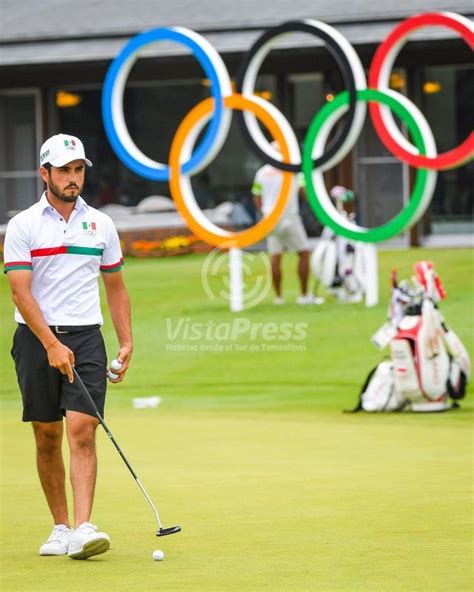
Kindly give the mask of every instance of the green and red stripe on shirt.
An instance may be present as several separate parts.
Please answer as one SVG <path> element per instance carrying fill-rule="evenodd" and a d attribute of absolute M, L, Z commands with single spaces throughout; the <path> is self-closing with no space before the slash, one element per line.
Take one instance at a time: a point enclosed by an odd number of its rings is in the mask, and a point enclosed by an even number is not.
<path fill-rule="evenodd" d="M 9 262 L 4 264 L 4 273 L 5 273 L 12 270 L 32 270 L 32 265 L 31 261 L 12 261 L 14 262 Z"/>
<path fill-rule="evenodd" d="M 102 256 L 104 249 L 91 247 L 75 246 L 61 246 L 59 247 L 54 247 L 35 249 L 30 252 L 31 258 L 41 257 L 45 257 L 65 254 L 80 255 Z M 8 262 L 4 264 L 4 272 L 21 269 L 32 270 L 32 265 L 31 261 L 17 261 L 13 262 Z M 118 271 L 124 264 L 123 257 L 119 261 L 112 264 L 100 266 L 100 271 L 108 273 Z"/>

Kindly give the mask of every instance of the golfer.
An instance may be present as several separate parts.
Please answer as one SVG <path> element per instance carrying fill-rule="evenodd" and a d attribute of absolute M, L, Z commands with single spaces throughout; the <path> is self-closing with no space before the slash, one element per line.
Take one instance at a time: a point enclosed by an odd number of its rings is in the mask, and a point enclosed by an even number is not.
<path fill-rule="evenodd" d="M 271 259 L 272 277 L 275 294 L 275 304 L 283 304 L 281 284 L 282 280 L 281 263 L 283 250 L 298 252 L 298 274 L 301 294 L 297 297 L 297 303 L 302 305 L 311 304 L 319 304 L 321 299 L 316 298 L 308 290 L 309 258 L 309 247 L 308 238 L 299 213 L 299 193 L 304 194 L 303 178 L 301 173 L 293 182 L 287 206 L 280 220 L 275 228 L 267 237 L 267 246 Z M 257 171 L 252 188 L 252 192 L 255 206 L 258 212 L 266 216 L 273 210 L 281 189 L 283 175 L 281 171 L 268 164 L 262 167 Z M 272 146 L 278 150 L 278 142 L 272 142 Z"/>
<path fill-rule="evenodd" d="M 39 548 L 40 555 L 67 555 L 75 559 L 84 559 L 108 551 L 110 544 L 109 536 L 90 523 L 97 469 L 95 434 L 98 421 L 74 382 L 73 365 L 89 390 L 101 414 L 104 410 L 107 364 L 105 348 L 100 330 L 103 320 L 100 308 L 98 278 L 101 271 L 109 307 L 119 344 L 117 359 L 123 364 L 114 382 L 122 382 L 132 355 L 131 321 L 129 300 L 120 269 L 123 263 L 118 235 L 110 218 L 87 204 L 80 195 L 84 185 L 86 165 L 92 166 L 79 139 L 70 135 L 58 134 L 48 139 L 41 148 L 39 173 L 46 185 L 46 190 L 37 203 L 13 217 L 7 227 L 4 249 L 4 260 L 15 306 L 15 321 L 19 324 L 14 335 L 12 352 L 23 403 L 23 421 L 32 423 L 36 444 L 38 474 L 54 523 L 50 538 Z M 74 529 L 69 521 L 65 487 L 65 471 L 61 449 L 63 434 L 63 416 L 70 450 L 70 476 L 73 492 Z"/>

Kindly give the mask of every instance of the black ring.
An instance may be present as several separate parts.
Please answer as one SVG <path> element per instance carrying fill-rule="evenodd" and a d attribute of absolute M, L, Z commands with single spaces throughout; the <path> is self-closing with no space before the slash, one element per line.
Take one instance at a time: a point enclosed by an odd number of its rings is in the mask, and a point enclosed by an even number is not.
<path fill-rule="evenodd" d="M 289 21 L 266 31 L 260 36 L 246 54 L 241 64 L 237 77 L 236 84 L 237 92 L 242 94 L 243 81 L 250 62 L 261 47 L 271 39 L 285 33 L 294 32 L 307 32 L 323 40 L 336 61 L 341 70 L 344 83 L 349 93 L 349 104 L 344 126 L 340 128 L 328 146 L 327 152 L 313 161 L 314 168 L 320 167 L 330 160 L 342 145 L 350 131 L 354 119 L 357 100 L 357 92 L 354 74 L 348 59 L 341 47 L 325 30 L 319 29 L 317 23 L 312 24 L 302 21 Z M 296 165 L 275 160 L 259 147 L 249 132 L 243 114 L 239 111 L 236 115 L 244 136 L 251 149 L 266 163 L 277 169 L 295 173 L 301 171 L 301 165 Z"/>

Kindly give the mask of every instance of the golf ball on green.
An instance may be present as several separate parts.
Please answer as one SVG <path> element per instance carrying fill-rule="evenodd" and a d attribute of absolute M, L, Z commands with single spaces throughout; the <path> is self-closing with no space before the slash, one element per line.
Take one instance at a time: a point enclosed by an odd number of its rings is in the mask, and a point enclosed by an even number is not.
<path fill-rule="evenodd" d="M 161 561 L 164 559 L 164 555 L 163 551 L 159 550 L 154 550 L 152 556 L 155 561 Z"/>

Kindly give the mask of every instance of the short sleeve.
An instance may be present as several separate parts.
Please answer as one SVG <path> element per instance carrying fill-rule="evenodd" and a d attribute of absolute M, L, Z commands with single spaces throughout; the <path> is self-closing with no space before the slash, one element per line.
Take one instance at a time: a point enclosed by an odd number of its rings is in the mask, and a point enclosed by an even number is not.
<path fill-rule="evenodd" d="M 101 272 L 109 273 L 119 271 L 124 263 L 119 237 L 114 225 L 110 218 L 107 218 L 108 224 L 108 232 L 107 243 L 103 253 L 100 268 Z"/>
<path fill-rule="evenodd" d="M 23 224 L 21 216 L 16 216 L 8 222 L 4 243 L 4 273 L 14 270 L 28 270 L 32 271 L 31 248 L 30 247 L 29 234 L 27 225 Z"/>

